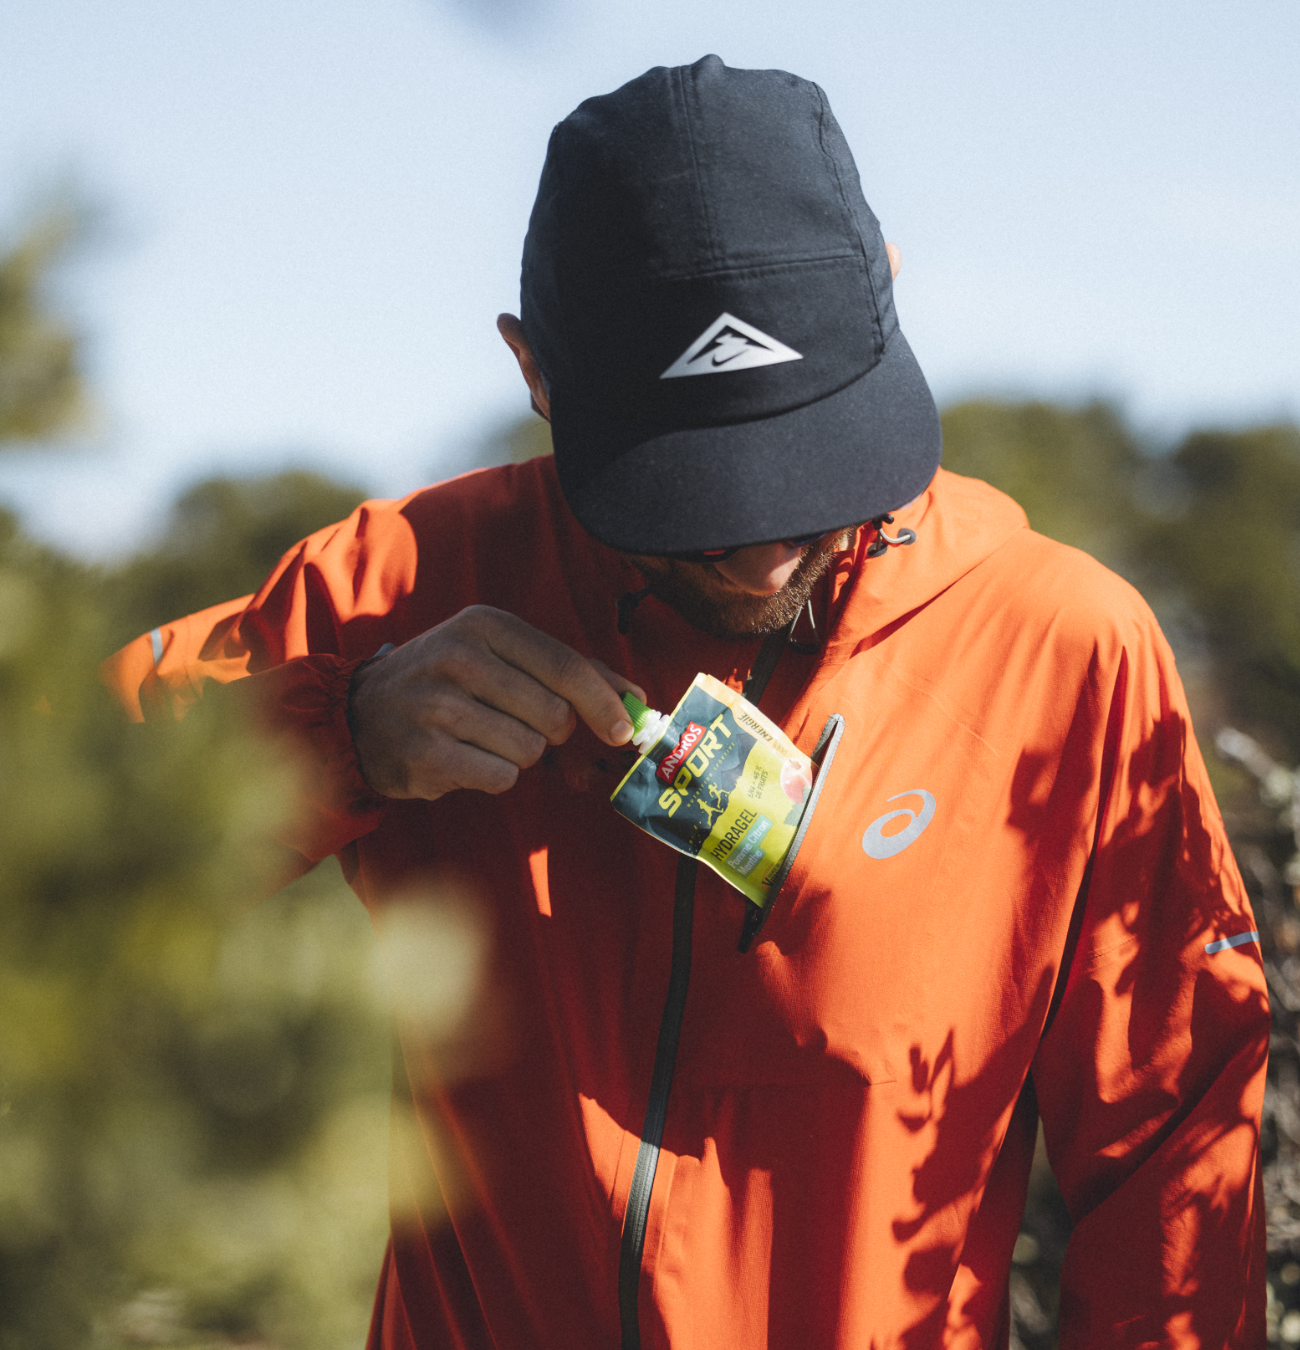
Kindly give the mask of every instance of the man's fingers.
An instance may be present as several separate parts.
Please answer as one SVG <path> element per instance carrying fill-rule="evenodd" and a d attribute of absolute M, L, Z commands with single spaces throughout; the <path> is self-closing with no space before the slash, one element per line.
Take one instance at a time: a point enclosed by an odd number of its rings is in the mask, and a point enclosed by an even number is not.
<path fill-rule="evenodd" d="M 591 664 L 608 684 L 618 693 L 631 692 L 639 700 L 644 703 L 646 699 L 646 694 L 643 688 L 625 677 L 616 673 L 602 661 L 596 658 L 590 658 Z"/>
<path fill-rule="evenodd" d="M 512 615 L 499 611 L 488 611 L 490 618 L 485 617 L 488 639 L 493 650 L 502 660 L 524 672 L 567 701 L 577 715 L 608 745 L 621 745 L 631 738 L 632 727 L 615 687 L 592 662 L 565 644 L 539 631 Z"/>
<path fill-rule="evenodd" d="M 628 742 L 633 730 L 618 693 L 627 689 L 644 696 L 636 685 L 514 616 L 489 607 L 471 607 L 384 656 L 359 667 L 349 694 L 349 715 L 361 768 L 371 786 L 387 795 L 435 798 L 462 787 L 501 793 L 514 784 L 520 769 L 536 763 L 548 744 L 560 744 L 570 736 L 580 716 L 604 742 L 614 747 Z"/>
<path fill-rule="evenodd" d="M 575 725 L 575 716 L 570 703 L 524 670 L 508 662 L 492 651 L 486 651 L 472 681 L 464 681 L 460 686 L 471 699 L 536 731 L 546 742 L 559 745 L 571 735 Z"/>
<path fill-rule="evenodd" d="M 457 689 L 436 692 L 419 711 L 418 720 L 431 737 L 441 733 L 456 742 L 468 744 L 521 768 L 528 767 L 539 760 L 552 736 L 532 720 L 520 717 L 508 709 L 500 710 Z M 560 707 L 558 725 L 571 729 L 572 717 L 567 704 L 551 695 L 549 699 Z"/>
<path fill-rule="evenodd" d="M 516 764 L 475 745 L 436 732 L 430 734 L 425 743 L 408 764 L 405 795 L 433 800 L 449 792 L 463 788 L 499 795 L 514 786 L 520 771 Z"/>

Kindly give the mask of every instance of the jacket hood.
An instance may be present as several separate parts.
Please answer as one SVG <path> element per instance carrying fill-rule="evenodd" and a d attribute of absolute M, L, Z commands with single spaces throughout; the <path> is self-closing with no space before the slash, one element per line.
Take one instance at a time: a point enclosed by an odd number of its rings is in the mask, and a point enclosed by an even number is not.
<path fill-rule="evenodd" d="M 839 616 L 826 644 L 823 658 L 833 663 L 848 659 L 857 648 L 906 615 L 926 604 L 990 556 L 1018 531 L 1029 527 L 1025 512 L 1014 500 L 983 482 L 939 469 L 925 492 L 907 507 L 893 513 L 895 524 L 886 528 L 892 533 L 904 526 L 916 532 L 914 544 L 891 548 L 878 558 L 861 558 Z"/>

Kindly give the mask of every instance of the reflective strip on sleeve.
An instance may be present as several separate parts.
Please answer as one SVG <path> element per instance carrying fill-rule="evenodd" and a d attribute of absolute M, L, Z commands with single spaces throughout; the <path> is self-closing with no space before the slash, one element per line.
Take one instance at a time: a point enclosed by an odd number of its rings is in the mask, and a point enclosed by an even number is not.
<path fill-rule="evenodd" d="M 1206 954 L 1213 954 L 1250 943 L 1259 941 L 1259 934 L 1257 929 L 1228 938 L 1222 939 L 1206 944 L 1205 949 Z"/>
<path fill-rule="evenodd" d="M 151 643 L 153 659 L 156 668 L 163 655 L 164 649 L 161 629 L 157 627 L 150 631 L 149 636 Z"/>

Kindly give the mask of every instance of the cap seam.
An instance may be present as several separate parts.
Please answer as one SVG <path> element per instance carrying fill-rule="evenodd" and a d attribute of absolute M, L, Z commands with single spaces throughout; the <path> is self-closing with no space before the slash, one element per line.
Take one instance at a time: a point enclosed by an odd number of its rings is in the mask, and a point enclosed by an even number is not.
<path fill-rule="evenodd" d="M 871 262 L 861 230 L 849 204 L 848 197 L 838 164 L 834 156 L 829 153 L 825 143 L 825 121 L 829 111 L 829 102 L 822 87 L 814 83 L 819 102 L 818 137 L 819 147 L 833 175 L 848 225 L 857 241 L 863 269 L 877 322 L 875 326 L 879 341 L 879 353 L 882 357 L 886 345 L 879 316 L 881 312 L 880 300 L 872 274 Z"/>
<path fill-rule="evenodd" d="M 566 356 L 564 364 L 568 369 L 569 378 L 576 383 L 580 377 L 574 369 L 575 361 L 574 352 L 575 350 L 571 335 L 573 325 L 569 302 L 561 287 L 557 305 L 559 336 L 564 345 Z M 558 143 L 573 139 L 570 118 L 565 118 L 554 127 L 552 133 L 552 143 Z M 568 183 L 560 183 L 556 191 L 561 191 L 568 187 Z M 554 383 L 554 370 L 547 373 L 550 380 Z M 551 159 L 551 145 L 548 144 L 547 159 Z"/>
<path fill-rule="evenodd" d="M 864 241 L 853 215 L 835 157 L 828 151 L 825 141 L 825 120 L 830 107 L 824 92 L 819 85 L 814 84 L 819 103 L 818 128 L 818 142 L 819 148 L 834 178 L 844 214 L 845 221 L 857 242 L 857 250 L 869 275 L 869 262 Z"/>
<path fill-rule="evenodd" d="M 648 272 L 655 279 L 661 281 L 687 281 L 733 275 L 747 274 L 768 274 L 794 268 L 848 261 L 859 262 L 859 252 L 846 252 L 787 258 L 765 262 L 756 261 L 722 264 L 705 270 Z"/>
<path fill-rule="evenodd" d="M 704 190 L 691 109 L 685 82 L 687 68 L 679 67 L 674 72 L 677 78 L 687 139 L 690 150 L 695 192 L 699 213 L 703 223 L 711 265 L 716 266 L 718 262 L 715 228 L 709 212 L 707 198 Z"/>

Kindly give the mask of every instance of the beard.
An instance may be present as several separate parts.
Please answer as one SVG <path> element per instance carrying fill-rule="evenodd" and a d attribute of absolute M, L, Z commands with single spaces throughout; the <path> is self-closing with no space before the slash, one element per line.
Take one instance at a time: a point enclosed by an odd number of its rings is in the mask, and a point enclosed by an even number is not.
<path fill-rule="evenodd" d="M 793 621 L 808 601 L 818 580 L 825 574 L 837 553 L 848 547 L 853 531 L 838 531 L 807 547 L 794 572 L 780 590 L 766 597 L 742 591 L 709 564 L 656 557 L 628 556 L 627 560 L 643 575 L 650 591 L 699 631 L 717 639 L 743 641 L 777 632 Z"/>

